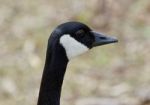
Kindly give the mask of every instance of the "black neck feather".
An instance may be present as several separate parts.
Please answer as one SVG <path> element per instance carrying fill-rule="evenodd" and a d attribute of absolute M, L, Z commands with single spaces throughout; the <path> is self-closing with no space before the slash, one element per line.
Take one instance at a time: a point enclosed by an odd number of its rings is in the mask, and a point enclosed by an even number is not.
<path fill-rule="evenodd" d="M 47 52 L 45 65 L 43 73 L 41 85 L 39 94 L 38 103 L 37 105 L 60 105 L 60 101 L 61 89 L 63 81 L 64 76 L 66 69 L 68 61 L 68 60 L 65 53 L 64 49 L 59 45 L 56 46 L 52 48 L 48 47 Z M 51 50 L 52 49 L 54 50 Z"/>

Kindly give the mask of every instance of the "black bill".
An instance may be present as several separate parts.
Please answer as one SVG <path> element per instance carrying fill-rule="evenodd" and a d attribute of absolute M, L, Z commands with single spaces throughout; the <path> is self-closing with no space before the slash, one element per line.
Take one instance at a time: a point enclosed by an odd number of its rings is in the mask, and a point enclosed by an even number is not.
<path fill-rule="evenodd" d="M 103 34 L 91 31 L 92 35 L 93 34 L 95 38 L 95 40 L 92 46 L 93 46 L 93 47 L 107 44 L 114 43 L 118 42 L 117 38 L 115 38 L 104 35 Z"/>

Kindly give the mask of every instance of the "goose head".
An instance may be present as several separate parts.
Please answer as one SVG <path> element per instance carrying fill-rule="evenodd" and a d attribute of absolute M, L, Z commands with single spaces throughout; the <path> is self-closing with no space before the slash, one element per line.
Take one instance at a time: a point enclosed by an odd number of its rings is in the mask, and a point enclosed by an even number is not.
<path fill-rule="evenodd" d="M 109 36 L 103 35 L 105 34 L 99 33 L 94 31 L 86 25 L 82 23 L 78 22 L 69 22 L 62 24 L 57 27 L 53 32 L 50 38 L 52 41 L 52 39 L 57 41 L 57 42 L 65 51 L 66 55 L 68 59 L 69 60 L 88 51 L 89 50 L 94 47 L 103 45 L 117 42 L 118 40 L 115 38 Z M 59 40 L 56 40 L 57 39 Z"/>
<path fill-rule="evenodd" d="M 41 85 L 39 94 L 38 105 L 60 105 L 60 97 L 62 84 L 68 61 L 77 56 L 86 52 L 92 48 L 98 46 L 106 44 L 118 42 L 116 38 L 109 37 L 104 35 L 100 33 L 95 32 L 86 25 L 82 23 L 78 22 L 68 22 L 63 24 L 62 24 L 57 27 L 56 28 L 52 33 L 48 41 L 48 49 L 47 49 L 45 65 L 43 73 Z"/>

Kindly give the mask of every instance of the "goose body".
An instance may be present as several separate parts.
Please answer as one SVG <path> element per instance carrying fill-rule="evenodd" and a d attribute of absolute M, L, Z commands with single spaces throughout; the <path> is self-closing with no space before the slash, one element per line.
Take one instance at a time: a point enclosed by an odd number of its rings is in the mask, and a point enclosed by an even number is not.
<path fill-rule="evenodd" d="M 46 59 L 43 74 L 41 83 L 38 101 L 37 105 L 60 105 L 60 101 L 61 89 L 65 72 L 66 72 L 67 63 L 73 58 L 77 56 L 86 52 L 92 48 L 96 46 L 117 42 L 117 40 L 118 39 L 106 36 L 105 36 L 102 34 L 97 33 L 93 31 L 86 25 L 82 23 L 78 22 L 68 22 L 60 25 L 53 31 L 48 40 L 48 46 L 47 48 Z"/>

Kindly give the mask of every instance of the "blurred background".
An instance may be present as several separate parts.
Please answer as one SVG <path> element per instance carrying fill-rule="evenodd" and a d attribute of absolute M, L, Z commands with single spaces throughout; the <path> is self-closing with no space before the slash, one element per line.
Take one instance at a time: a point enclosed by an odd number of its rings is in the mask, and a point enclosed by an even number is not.
<path fill-rule="evenodd" d="M 74 59 L 69 63 L 65 77 L 62 93 L 61 101 L 61 105 L 150 105 L 150 0 L 75 0 L 23 0 L 0 0 L 0 105 L 36 105 L 44 63 L 48 37 L 54 28 L 61 23 L 69 21 L 79 21 L 88 25 L 93 29 L 110 35 L 115 36 L 119 39 L 119 43 L 98 47 L 79 57 Z"/>

